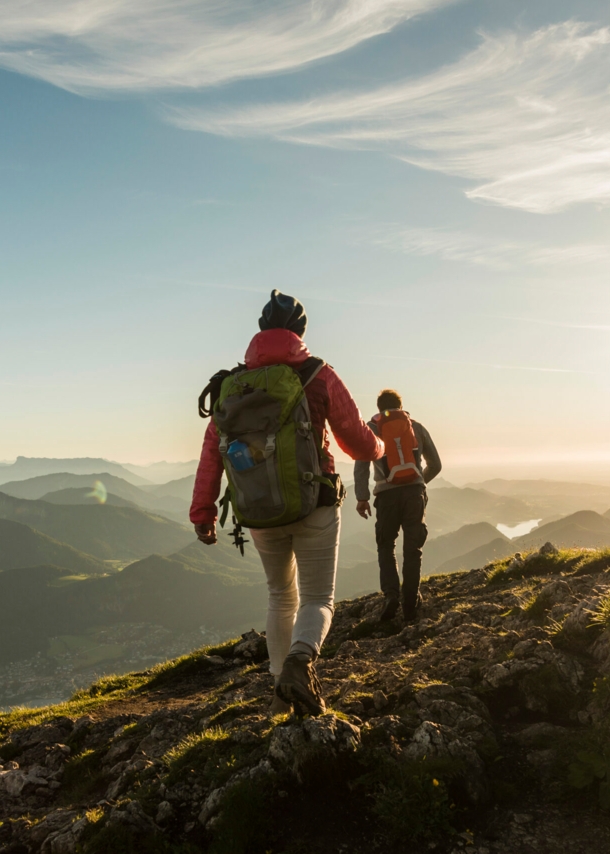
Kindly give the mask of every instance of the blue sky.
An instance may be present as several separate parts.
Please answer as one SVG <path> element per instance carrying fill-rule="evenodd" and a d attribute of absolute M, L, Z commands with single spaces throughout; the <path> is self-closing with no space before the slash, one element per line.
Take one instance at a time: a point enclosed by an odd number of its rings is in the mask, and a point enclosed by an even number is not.
<path fill-rule="evenodd" d="M 610 256 L 610 8 L 600 1 L 464 2 L 457 0 L 334 0 L 327 2 L 193 2 L 161 0 L 5 0 L 0 11 L 0 178 L 2 188 L 0 243 L 2 428 L 0 456 L 104 456 L 131 463 L 197 457 L 203 431 L 193 403 L 210 373 L 241 358 L 271 287 L 300 296 L 310 316 L 307 344 L 338 369 L 368 416 L 380 386 L 393 385 L 403 391 L 407 408 L 431 430 L 452 475 L 552 473 L 564 478 L 610 471 L 610 292 L 607 285 Z"/>

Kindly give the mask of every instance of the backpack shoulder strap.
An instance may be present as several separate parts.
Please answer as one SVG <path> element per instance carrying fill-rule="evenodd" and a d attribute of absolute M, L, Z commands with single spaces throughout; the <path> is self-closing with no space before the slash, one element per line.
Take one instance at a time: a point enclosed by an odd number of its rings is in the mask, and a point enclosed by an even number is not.
<path fill-rule="evenodd" d="M 208 384 L 201 393 L 198 399 L 198 410 L 200 418 L 206 418 L 210 416 L 218 399 L 223 381 L 226 377 L 244 370 L 246 366 L 242 364 L 239 364 L 231 370 L 220 370 L 211 377 Z M 206 404 L 206 399 L 209 395 L 209 404 Z"/>
<path fill-rule="evenodd" d="M 326 362 L 318 357 L 310 356 L 299 368 L 295 370 L 301 382 L 304 389 L 318 374 L 326 364 Z"/>

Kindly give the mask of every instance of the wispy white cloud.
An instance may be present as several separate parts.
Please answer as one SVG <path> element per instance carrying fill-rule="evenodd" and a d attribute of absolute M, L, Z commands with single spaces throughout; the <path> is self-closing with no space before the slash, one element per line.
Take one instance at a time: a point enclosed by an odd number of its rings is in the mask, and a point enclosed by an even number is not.
<path fill-rule="evenodd" d="M 444 260 L 464 262 L 497 270 L 505 270 L 526 265 L 538 268 L 571 265 L 583 266 L 610 260 L 610 246 L 595 244 L 576 244 L 560 246 L 541 246 L 531 243 L 493 239 L 469 233 L 430 228 L 404 228 L 390 224 L 369 237 L 373 243 L 408 255 L 427 256 L 437 256 Z"/>
<path fill-rule="evenodd" d="M 113 91 L 136 91 L 202 87 L 222 82 L 294 69 L 314 60 L 340 53 L 367 39 L 386 32 L 405 20 L 447 5 L 456 0 L 229 0 L 57 0 L 3 0 L 0 10 L 0 66 L 44 80 L 71 91 L 85 94 Z"/>
<path fill-rule="evenodd" d="M 610 197 L 610 28 L 569 21 L 526 34 L 506 32 L 496 36 L 483 35 L 480 46 L 457 61 L 431 74 L 362 93 L 338 93 L 313 99 L 218 110 L 187 108 L 175 109 L 168 113 L 170 120 L 181 127 L 230 136 L 267 136 L 294 142 L 346 148 L 383 150 L 421 167 L 467 178 L 477 184 L 466 192 L 471 199 L 543 213 L 556 211 L 578 202 L 607 202 Z"/>

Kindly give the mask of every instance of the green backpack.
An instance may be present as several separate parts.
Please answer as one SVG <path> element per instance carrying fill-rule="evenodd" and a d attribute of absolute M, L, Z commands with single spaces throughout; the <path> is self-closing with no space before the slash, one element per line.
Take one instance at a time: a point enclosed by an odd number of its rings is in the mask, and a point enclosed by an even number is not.
<path fill-rule="evenodd" d="M 223 502 L 224 508 L 221 524 L 225 521 L 230 500 L 237 523 L 250 528 L 265 528 L 286 525 L 308 516 L 317 507 L 320 483 L 332 485 L 321 473 L 318 440 L 313 429 L 308 403 L 304 389 L 325 364 L 317 359 L 315 367 L 304 382 L 295 370 L 285 365 L 275 365 L 252 370 L 243 370 L 225 377 L 222 383 L 219 396 L 214 406 L 213 417 L 220 439 L 219 447 L 229 485 Z M 238 459 L 246 460 L 246 467 L 237 464 L 236 448 L 244 451 Z"/>

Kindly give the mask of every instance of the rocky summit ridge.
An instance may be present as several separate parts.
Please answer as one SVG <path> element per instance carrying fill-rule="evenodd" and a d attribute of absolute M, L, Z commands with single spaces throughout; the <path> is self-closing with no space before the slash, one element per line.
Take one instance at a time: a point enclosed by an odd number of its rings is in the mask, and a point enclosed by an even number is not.
<path fill-rule="evenodd" d="M 496 561 L 482 569 L 429 578 L 423 583 L 424 609 L 416 624 L 379 623 L 380 594 L 340 603 L 317 670 L 330 709 L 324 717 L 300 719 L 269 715 L 272 680 L 267 672 L 265 636 L 254 631 L 215 648 L 207 648 L 144 672 L 104 678 L 60 706 L 0 714 L 0 851 L 4 854 L 91 854 L 141 852 L 148 854 L 311 854 L 387 852 L 454 854 L 610 854 L 610 550 L 558 550 L 548 543 L 541 550 Z"/>

